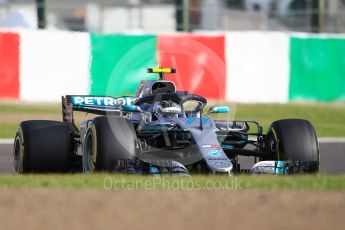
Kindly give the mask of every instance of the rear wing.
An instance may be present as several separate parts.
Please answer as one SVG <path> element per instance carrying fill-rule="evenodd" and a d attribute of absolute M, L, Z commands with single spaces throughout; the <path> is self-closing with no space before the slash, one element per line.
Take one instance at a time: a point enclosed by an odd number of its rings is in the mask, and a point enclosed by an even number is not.
<path fill-rule="evenodd" d="M 74 121 L 73 112 L 78 111 L 95 114 L 102 115 L 110 114 L 122 116 L 122 112 L 142 112 L 138 107 L 133 105 L 135 98 L 127 96 L 122 97 L 118 98 L 106 96 L 97 96 L 75 95 L 67 95 L 62 97 L 62 109 L 63 121 L 67 123 L 75 131 L 77 131 Z"/>

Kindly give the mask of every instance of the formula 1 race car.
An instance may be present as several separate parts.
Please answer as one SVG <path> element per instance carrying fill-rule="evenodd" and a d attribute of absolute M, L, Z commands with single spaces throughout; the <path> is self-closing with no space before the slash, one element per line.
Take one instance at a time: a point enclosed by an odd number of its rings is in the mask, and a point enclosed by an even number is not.
<path fill-rule="evenodd" d="M 195 173 L 229 174 L 242 173 L 259 174 L 263 173 L 278 174 L 285 174 L 317 172 L 319 168 L 319 150 L 317 137 L 313 127 L 309 121 L 301 119 L 289 119 L 274 121 L 265 135 L 258 122 L 246 120 L 213 120 L 211 116 L 218 113 L 229 113 L 229 107 L 225 106 L 210 107 L 206 112 L 207 100 L 201 96 L 181 91 L 177 91 L 174 82 L 164 80 L 164 73 L 174 73 L 175 69 L 165 68 L 149 68 L 147 72 L 159 74 L 159 79 L 141 81 L 134 97 L 122 97 L 66 95 L 62 97 L 62 104 L 63 122 L 43 120 L 35 120 L 25 121 L 20 124 L 14 140 L 14 160 L 16 172 L 21 173 L 52 172 L 79 172 L 90 173 L 100 171 L 141 174 L 168 174 L 189 175 Z M 82 122 L 79 129 L 75 124 L 73 114 L 74 110 L 99 115 Z M 253 156 L 253 164 L 251 168 L 243 169 L 240 163 L 239 156 Z"/>

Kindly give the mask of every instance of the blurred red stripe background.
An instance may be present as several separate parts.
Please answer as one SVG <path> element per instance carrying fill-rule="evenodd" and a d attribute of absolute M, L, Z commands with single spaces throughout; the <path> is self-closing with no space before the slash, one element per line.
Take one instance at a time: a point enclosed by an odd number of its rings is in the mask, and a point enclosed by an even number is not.
<path fill-rule="evenodd" d="M 173 81 L 176 85 L 178 90 L 185 91 L 187 90 L 191 93 L 202 95 L 208 99 L 221 100 L 225 100 L 226 80 L 225 47 L 225 35 L 214 35 L 209 36 L 205 35 L 177 34 L 173 35 L 158 35 L 157 48 L 159 65 L 163 67 L 172 67 L 177 69 L 177 74 L 167 74 L 165 79 Z"/>
<path fill-rule="evenodd" d="M 0 33 L 0 99 L 19 99 L 19 35 L 14 33 Z"/>

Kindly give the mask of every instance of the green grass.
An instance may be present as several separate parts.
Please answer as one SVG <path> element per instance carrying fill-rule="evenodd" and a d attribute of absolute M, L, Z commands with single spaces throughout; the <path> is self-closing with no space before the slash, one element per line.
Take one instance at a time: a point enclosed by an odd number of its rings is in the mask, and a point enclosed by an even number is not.
<path fill-rule="evenodd" d="M 5 123 L 0 121 L 0 138 L 14 138 L 16 131 L 18 127 L 18 123 L 16 122 L 7 122 Z"/>
<path fill-rule="evenodd" d="M 137 176 L 119 175 L 105 174 L 83 175 L 76 174 L 74 175 L 0 175 L 0 187 L 31 188 L 74 188 L 78 189 L 87 188 L 114 190 L 150 190 L 154 189 L 171 190 L 238 190 L 247 189 L 270 190 L 286 190 L 309 191 L 345 191 L 345 175 L 337 176 L 315 175 L 291 176 L 254 176 L 242 175 L 234 177 L 222 176 L 204 176 L 182 177 L 171 177 Z"/>
<path fill-rule="evenodd" d="M 256 120 L 267 130 L 272 121 L 285 118 L 301 118 L 310 120 L 314 126 L 319 137 L 345 137 L 345 104 L 327 104 L 315 103 L 309 104 L 292 103 L 288 104 L 238 104 L 234 105 L 230 104 L 232 111 L 236 111 L 234 119 L 241 119 Z M 15 120 L 11 120 L 11 116 L 16 115 L 24 114 L 27 116 L 34 117 L 38 114 L 50 114 L 60 116 L 61 112 L 60 104 L 48 104 L 44 105 L 26 104 L 18 104 L 0 103 L 0 117 L 6 116 L 6 121 L 0 120 L 0 138 L 12 138 L 20 121 Z M 217 118 L 226 119 L 226 115 L 217 116 Z"/>
<path fill-rule="evenodd" d="M 6 103 L 0 103 L 0 113 L 3 114 L 11 114 L 16 113 L 18 114 L 23 113 L 36 114 L 40 114 L 44 113 L 45 114 L 60 114 L 61 112 L 61 105 L 59 104 L 53 104 L 49 103 L 45 104 L 35 104 L 27 103 L 29 104 L 17 103 L 10 103 L 4 102 Z"/>
<path fill-rule="evenodd" d="M 286 105 L 280 104 L 264 104 L 262 105 L 240 105 L 236 106 L 236 118 L 245 119 L 253 119 L 259 121 L 266 131 L 272 122 L 272 121 L 287 118 L 301 118 L 309 120 L 314 126 L 316 130 L 318 136 L 323 137 L 345 137 L 345 105 L 329 104 L 290 104 Z"/>

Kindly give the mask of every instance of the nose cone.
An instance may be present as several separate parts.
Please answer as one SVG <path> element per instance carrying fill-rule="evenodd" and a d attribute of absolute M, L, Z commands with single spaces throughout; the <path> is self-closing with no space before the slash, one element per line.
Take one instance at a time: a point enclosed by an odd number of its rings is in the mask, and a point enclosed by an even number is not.
<path fill-rule="evenodd" d="M 231 173 L 233 169 L 233 165 L 231 161 L 227 158 L 225 159 L 218 159 L 214 160 L 210 159 L 207 160 L 207 163 L 210 168 L 214 173 L 221 172 L 226 172 L 230 174 Z"/>
<path fill-rule="evenodd" d="M 201 151 L 205 157 L 206 158 L 204 158 L 211 171 L 215 173 L 220 172 L 227 172 L 230 174 L 233 168 L 233 165 L 229 158 L 227 157 L 222 148 L 217 144 L 213 144 L 219 146 L 218 148 L 205 148 L 206 145 L 201 146 Z"/>

